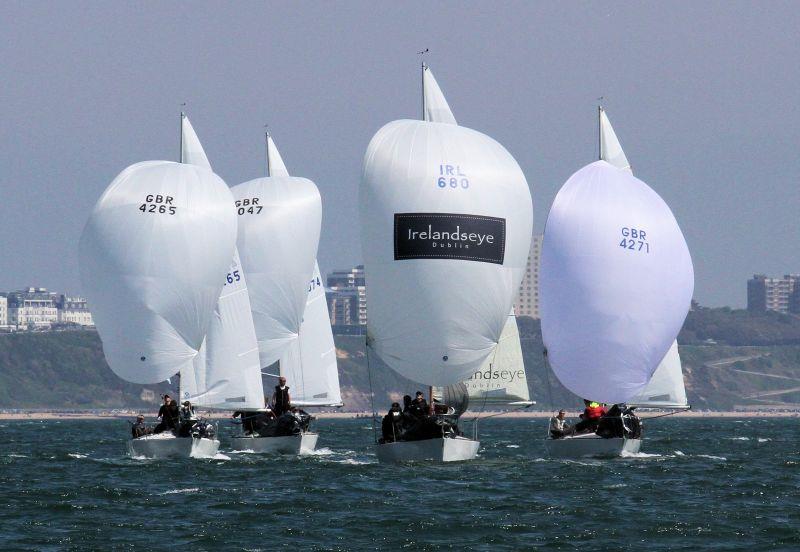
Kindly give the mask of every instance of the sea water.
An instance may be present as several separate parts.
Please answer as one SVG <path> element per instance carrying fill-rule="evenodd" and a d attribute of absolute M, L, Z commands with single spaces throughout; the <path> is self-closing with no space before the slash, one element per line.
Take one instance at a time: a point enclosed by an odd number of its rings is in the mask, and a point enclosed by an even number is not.
<path fill-rule="evenodd" d="M 271 457 L 230 451 L 225 441 L 235 430 L 227 421 L 220 424 L 222 443 L 218 456 L 205 459 L 144 460 L 125 455 L 129 426 L 125 421 L 0 421 L 0 550 L 165 550 L 180 547 L 193 550 L 360 550 L 365 549 L 472 550 L 799 550 L 800 541 L 800 420 L 791 418 L 751 419 L 663 419 L 646 422 L 642 452 L 632 457 L 603 460 L 556 461 L 548 459 L 542 441 L 548 423 L 541 419 L 491 419 L 480 422 L 480 458 L 464 464 L 379 465 L 372 449 L 373 431 L 369 419 L 316 421 L 320 449 L 305 457 Z"/>

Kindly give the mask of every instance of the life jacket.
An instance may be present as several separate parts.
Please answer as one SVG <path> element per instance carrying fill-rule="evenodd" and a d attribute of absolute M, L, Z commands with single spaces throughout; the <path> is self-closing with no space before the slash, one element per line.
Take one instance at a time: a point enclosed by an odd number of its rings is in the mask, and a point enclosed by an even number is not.
<path fill-rule="evenodd" d="M 281 412 L 286 411 L 289 406 L 289 387 L 287 386 L 282 390 L 278 384 L 275 388 L 275 409 Z"/>
<path fill-rule="evenodd" d="M 604 413 L 604 409 L 597 403 L 592 403 L 584 409 L 584 414 L 585 418 L 590 420 L 597 419 L 601 418 Z"/>

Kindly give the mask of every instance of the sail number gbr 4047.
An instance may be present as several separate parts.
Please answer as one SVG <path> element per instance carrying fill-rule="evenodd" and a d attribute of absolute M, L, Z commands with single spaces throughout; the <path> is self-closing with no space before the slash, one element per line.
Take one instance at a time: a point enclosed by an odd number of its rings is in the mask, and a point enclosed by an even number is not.
<path fill-rule="evenodd" d="M 176 206 L 172 205 L 174 198 L 171 196 L 167 196 L 152 194 L 147 194 L 145 200 L 138 208 L 141 212 L 146 213 L 164 214 L 175 215 L 177 210 Z"/>
<path fill-rule="evenodd" d="M 649 253 L 649 244 L 646 239 L 647 233 L 645 230 L 631 227 L 624 227 L 620 229 L 623 237 L 619 244 L 620 247 L 634 251 Z"/>

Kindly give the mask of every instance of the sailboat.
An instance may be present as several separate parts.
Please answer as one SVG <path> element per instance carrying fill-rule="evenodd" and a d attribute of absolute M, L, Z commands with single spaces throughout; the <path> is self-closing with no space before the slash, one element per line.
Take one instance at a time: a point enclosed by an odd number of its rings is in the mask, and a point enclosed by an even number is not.
<path fill-rule="evenodd" d="M 226 184 L 206 165 L 160 161 L 146 161 L 128 167 L 114 179 L 95 205 L 82 234 L 79 246 L 81 276 L 108 364 L 117 375 L 129 382 L 151 384 L 163 381 L 178 373 L 191 371 L 207 334 L 223 285 L 222 277 L 234 257 L 237 218 L 231 209 L 233 198 Z M 185 439 L 168 432 L 140 437 L 129 442 L 129 453 L 138 456 L 214 456 L 220 444 L 210 431 L 195 432 Z M 187 150 L 186 139 L 199 143 L 187 117 L 181 114 L 182 154 Z"/>
<path fill-rule="evenodd" d="M 466 409 L 466 405 L 479 411 L 501 408 L 532 406 L 535 402 L 531 401 L 523 359 L 516 317 L 513 309 L 509 314 L 495 352 L 486 360 L 485 364 L 468 379 L 463 382 L 463 387 L 445 388 L 438 387 L 434 389 L 434 398 L 446 404 L 456 401 L 461 403 L 466 399 L 466 403 L 461 408 Z M 465 399 L 456 399 L 459 389 L 463 389 Z"/>
<path fill-rule="evenodd" d="M 661 404 L 665 407 L 684 408 L 686 400 L 675 339 L 685 319 L 693 292 L 694 278 L 691 258 L 682 233 L 668 205 L 649 187 L 635 176 L 603 109 L 599 110 L 600 160 L 576 172 L 559 191 L 548 218 L 543 245 L 541 277 L 542 332 L 550 364 L 560 381 L 574 393 L 589 400 L 630 407 Z M 547 451 L 554 457 L 611 456 L 640 451 L 641 431 L 637 417 L 623 409 L 619 434 L 601 436 L 599 431 L 546 440 Z"/>
<path fill-rule="evenodd" d="M 482 133 L 458 125 L 440 88 L 427 65 L 422 64 L 423 120 L 396 120 L 378 130 L 366 150 L 359 194 L 361 233 L 368 293 L 367 355 L 376 356 L 401 375 L 428 386 L 450 386 L 472 377 L 495 351 L 525 269 L 532 232 L 532 205 L 529 187 L 518 164 L 503 146 Z M 443 428 L 440 437 L 375 443 L 379 461 L 456 461 L 475 458 L 480 442 L 461 435 L 456 427 Z"/>
<path fill-rule="evenodd" d="M 239 222 L 238 246 L 244 271 L 247 275 L 251 307 L 261 366 L 265 369 L 279 360 L 280 374 L 288 379 L 293 407 L 341 405 L 335 358 L 329 319 L 326 328 L 319 318 L 328 310 L 315 261 L 321 228 L 321 199 L 317 187 L 308 179 L 290 176 L 271 136 L 268 132 L 266 138 L 267 160 L 267 176 L 238 185 L 233 188 Z M 264 435 L 256 432 L 233 438 L 230 444 L 234 450 L 251 450 L 255 452 L 296 454 L 314 451 L 318 438 L 317 433 L 304 430 L 296 435 Z M 303 318 L 308 304 L 310 309 L 308 322 Z M 325 312 L 321 312 L 320 295 Z M 257 386 L 263 394 L 262 383 Z"/>

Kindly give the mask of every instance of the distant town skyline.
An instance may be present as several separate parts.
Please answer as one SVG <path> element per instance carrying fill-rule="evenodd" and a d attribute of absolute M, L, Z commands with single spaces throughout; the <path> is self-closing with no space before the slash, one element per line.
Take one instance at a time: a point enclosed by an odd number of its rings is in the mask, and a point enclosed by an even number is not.
<path fill-rule="evenodd" d="M 323 198 L 323 227 L 318 259 L 323 272 L 362 263 L 358 224 L 357 193 L 364 150 L 375 131 L 390 120 L 420 116 L 419 50 L 423 50 L 460 124 L 482 131 L 502 143 L 517 159 L 531 186 L 535 213 L 534 232 L 541 232 L 554 195 L 571 174 L 597 157 L 597 103 L 600 96 L 636 174 L 660 194 L 671 207 L 687 239 L 695 266 L 695 298 L 703 305 L 745 307 L 747 295 L 741 283 L 759 273 L 778 275 L 800 271 L 800 236 L 798 232 L 800 112 L 794 93 L 800 86 L 800 68 L 796 60 L 800 13 L 794 3 L 728 3 L 600 4 L 565 3 L 435 4 L 414 1 L 398 4 L 347 3 L 328 6 L 310 3 L 245 4 L 234 9 L 209 3 L 181 4 L 94 4 L 81 10 L 67 4 L 4 3 L 0 9 L 5 25 L 0 68 L 5 76 L 0 113 L 5 131 L 0 134 L 0 290 L 36 284 L 81 294 L 76 245 L 90 210 L 111 180 L 129 164 L 148 159 L 177 159 L 180 109 L 186 109 L 217 173 L 231 186 L 265 173 L 263 130 L 267 123 L 290 172 L 313 179 Z"/>

